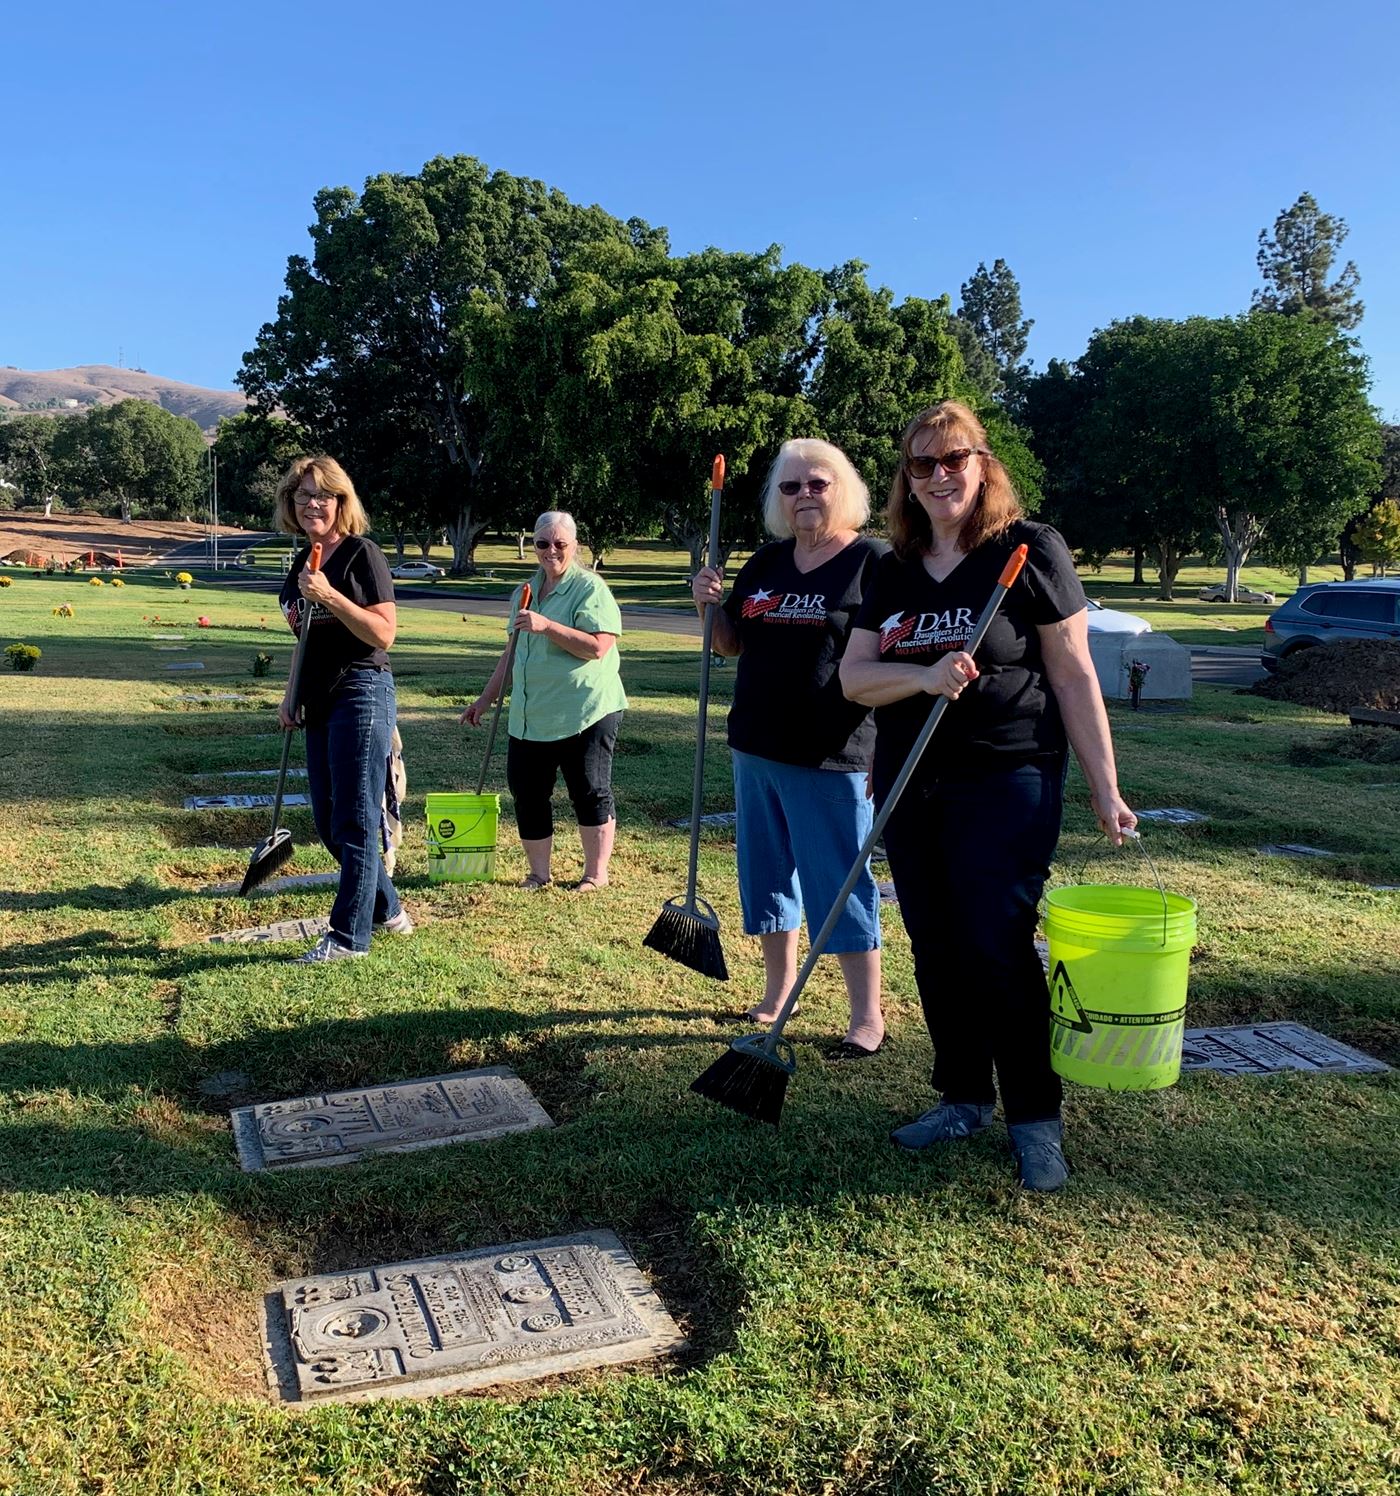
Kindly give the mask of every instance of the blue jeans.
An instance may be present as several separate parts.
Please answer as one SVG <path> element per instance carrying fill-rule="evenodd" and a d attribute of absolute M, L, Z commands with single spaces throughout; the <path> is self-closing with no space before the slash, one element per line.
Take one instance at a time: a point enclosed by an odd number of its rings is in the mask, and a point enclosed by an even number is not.
<path fill-rule="evenodd" d="M 316 828 L 323 843 L 341 865 L 340 881 L 330 917 L 331 933 L 344 945 L 358 951 L 368 951 L 374 923 L 394 918 L 401 907 L 381 858 L 381 809 L 396 713 L 394 681 L 391 672 L 352 668 L 334 694 L 324 720 L 306 729 L 308 785 Z"/>
<path fill-rule="evenodd" d="M 1050 1064 L 1049 1030 L 1050 1006 L 1046 979 L 1033 943 L 1038 904 L 1060 832 L 1065 765 L 1058 763 L 969 777 L 944 776 L 930 783 L 911 782 L 885 826 L 884 843 L 914 957 L 916 982 L 935 1054 L 933 1083 L 947 1103 L 991 1104 L 999 1086 L 1008 1125 L 1058 1117 L 1062 1087 Z M 877 784 L 877 798 L 882 802 L 886 786 Z"/>
<path fill-rule="evenodd" d="M 805 907 L 809 937 L 821 928 L 874 820 L 864 773 L 794 766 L 731 749 L 737 816 L 737 859 L 744 932 L 752 936 L 799 929 Z M 879 950 L 881 943 L 878 889 L 867 863 L 825 948 L 832 955 Z"/>

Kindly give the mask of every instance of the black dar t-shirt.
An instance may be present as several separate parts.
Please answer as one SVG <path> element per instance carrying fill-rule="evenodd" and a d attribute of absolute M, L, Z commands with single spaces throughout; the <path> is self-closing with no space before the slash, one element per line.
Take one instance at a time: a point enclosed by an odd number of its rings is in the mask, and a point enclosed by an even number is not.
<path fill-rule="evenodd" d="M 863 771 L 870 762 L 874 730 L 867 708 L 844 698 L 837 674 L 854 618 L 879 560 L 889 549 L 883 541 L 861 536 L 828 561 L 805 574 L 796 568 L 794 539 L 765 544 L 742 566 L 723 608 L 738 632 L 741 647 L 728 726 L 730 748 L 781 763 L 847 772 Z"/>
<path fill-rule="evenodd" d="M 1057 703 L 1046 677 L 1037 626 L 1067 619 L 1086 607 L 1086 598 L 1067 547 L 1056 529 L 1022 520 L 967 555 L 941 583 L 930 576 L 918 557 L 903 562 L 892 552 L 880 561 L 854 626 L 878 634 L 880 662 L 931 666 L 946 652 L 964 649 L 1012 551 L 1023 542 L 1030 547 L 1026 565 L 1013 585 L 975 658 L 980 674 L 949 707 L 925 750 L 915 780 L 979 774 L 1056 761 L 1068 747 Z M 875 785 L 880 797 L 893 782 L 937 698 L 922 693 L 876 709 Z"/>
<path fill-rule="evenodd" d="M 346 626 L 319 603 L 311 608 L 310 629 L 300 683 L 300 703 L 313 723 L 325 711 L 346 670 L 356 668 L 388 669 L 388 653 L 356 637 Z M 321 570 L 332 586 L 360 607 L 394 601 L 394 586 L 386 558 L 375 544 L 360 536 L 346 536 L 325 560 Z M 306 548 L 296 556 L 280 592 L 280 605 L 293 630 L 300 634 L 306 601 L 299 593 L 297 583 L 310 551 Z"/>

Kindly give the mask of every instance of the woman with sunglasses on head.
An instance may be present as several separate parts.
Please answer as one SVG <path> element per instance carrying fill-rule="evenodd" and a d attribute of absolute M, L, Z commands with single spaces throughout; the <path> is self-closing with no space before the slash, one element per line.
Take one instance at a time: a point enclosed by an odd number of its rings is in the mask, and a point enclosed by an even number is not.
<path fill-rule="evenodd" d="M 878 731 L 874 775 L 876 801 L 881 804 L 939 694 L 957 704 L 945 715 L 885 828 L 885 846 L 914 956 L 916 979 L 934 1048 L 939 1105 L 890 1134 L 894 1142 L 910 1151 L 969 1136 L 990 1124 L 998 1085 L 1023 1186 L 1056 1190 L 1069 1174 L 1062 1150 L 1060 1082 L 1050 1067 L 1048 989 L 1033 939 L 1040 895 L 1058 839 L 1069 744 L 1080 761 L 1100 826 L 1116 845 L 1137 821 L 1119 793 L 1107 718 L 1088 647 L 1086 599 L 1067 547 L 1055 529 L 1025 520 L 1006 469 L 989 448 L 985 430 L 969 407 L 949 399 L 918 414 L 906 429 L 886 515 L 894 551 L 883 560 L 858 618 L 840 672 L 847 696 L 873 709 Z M 974 661 L 964 648 L 1010 554 L 1025 543 L 1029 556 Z"/>
<path fill-rule="evenodd" d="M 617 641 L 621 633 L 621 612 L 603 579 L 577 565 L 578 534 L 571 514 L 548 510 L 534 524 L 534 544 L 540 568 L 531 580 L 531 607 L 520 608 L 521 592 L 514 596 L 508 629 L 516 634 L 508 726 L 507 778 L 529 870 L 522 886 L 538 891 L 552 883 L 553 819 L 551 801 L 556 779 L 561 771 L 577 817 L 584 856 L 583 877 L 571 885 L 575 891 L 592 892 L 607 886 L 616 825 L 611 779 L 612 763 L 626 698 L 621 682 Z M 477 727 L 506 687 L 507 649 L 478 699 L 461 716 L 459 722 Z"/>
<path fill-rule="evenodd" d="M 822 925 L 873 821 L 866 782 L 874 735 L 866 707 L 854 707 L 842 696 L 837 671 L 853 620 L 885 545 L 858 533 L 869 517 L 869 491 L 844 453 L 826 441 L 808 439 L 785 442 L 771 468 L 764 491 L 764 525 L 775 538 L 746 561 L 723 605 L 720 573 L 709 566 L 693 579 L 693 597 L 701 612 L 715 606 L 712 646 L 718 654 L 739 657 L 728 731 L 735 785 L 739 882 L 745 933 L 759 936 L 765 969 L 765 994 L 748 1016 L 761 1023 L 773 1022 L 796 976 L 799 927 L 805 910 L 810 933 Z M 828 944 L 842 969 L 851 1008 L 846 1036 L 827 1056 L 841 1061 L 867 1058 L 882 1044 L 879 891 L 867 868 Z"/>
<path fill-rule="evenodd" d="M 406 936 L 414 927 L 400 903 L 382 859 L 381 815 L 396 717 L 395 690 L 387 654 L 397 633 L 393 582 L 383 552 L 365 537 L 370 523 L 351 481 L 336 459 L 322 455 L 297 458 L 277 487 L 278 527 L 309 542 L 297 555 L 281 589 L 280 604 L 295 634 L 309 628 L 297 699 L 285 695 L 278 719 L 289 730 L 302 716 L 306 732 L 308 786 L 317 832 L 342 868 L 328 932 L 297 962 L 315 964 L 367 954 L 373 930 Z M 321 545 L 320 569 L 312 571 L 306 564 L 313 544 Z"/>

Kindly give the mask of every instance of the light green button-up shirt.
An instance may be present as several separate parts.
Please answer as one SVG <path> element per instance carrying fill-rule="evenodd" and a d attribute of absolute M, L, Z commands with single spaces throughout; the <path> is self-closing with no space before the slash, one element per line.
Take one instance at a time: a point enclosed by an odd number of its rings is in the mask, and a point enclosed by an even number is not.
<path fill-rule="evenodd" d="M 580 733 L 606 715 L 626 708 L 628 704 L 620 677 L 619 650 L 614 646 L 599 661 L 580 660 L 544 635 L 525 632 L 518 637 L 512 675 L 508 730 L 512 737 L 535 741 L 554 741 Z M 620 610 L 604 580 L 574 563 L 544 600 L 538 601 L 544 573 L 538 572 L 532 582 L 532 610 L 565 626 L 591 633 L 622 634 Z M 513 630 L 520 597 L 518 590 L 513 599 L 507 630 Z"/>

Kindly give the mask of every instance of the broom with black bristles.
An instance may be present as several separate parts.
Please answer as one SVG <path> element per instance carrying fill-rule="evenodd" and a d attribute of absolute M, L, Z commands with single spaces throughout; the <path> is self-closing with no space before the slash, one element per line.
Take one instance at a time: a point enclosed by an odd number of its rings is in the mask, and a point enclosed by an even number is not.
<path fill-rule="evenodd" d="M 707 604 L 704 616 L 700 687 L 691 815 L 688 882 L 685 897 L 668 901 L 642 944 L 702 974 L 728 981 L 728 972 L 719 937 L 719 923 L 713 907 L 698 897 L 696 892 L 714 606 Z M 713 461 L 708 564 L 717 569 L 721 499 L 725 474 L 725 457 L 720 453 Z"/>
<path fill-rule="evenodd" d="M 292 858 L 294 848 L 290 830 L 279 825 L 295 727 L 285 728 L 279 773 L 274 800 L 270 833 L 254 848 L 238 894 L 243 898 L 271 877 Z M 287 698 L 292 704 L 293 715 L 297 711 L 300 677 L 310 628 L 312 605 L 307 603 L 305 617 L 295 646 L 287 690 Z M 323 546 L 318 542 L 312 545 L 305 568 L 312 572 L 319 571 Z"/>
<path fill-rule="evenodd" d="M 778 1125 L 790 1077 L 796 1070 L 796 1054 L 782 1032 L 808 979 L 833 932 L 882 832 L 950 701 L 941 695 L 933 706 L 820 929 L 776 1019 L 767 1033 L 741 1037 L 689 1087 L 696 1093 L 755 1120 Z M 1021 544 L 1009 558 L 964 650 L 972 655 L 979 648 L 1006 595 L 1025 563 L 1029 547 Z"/>

